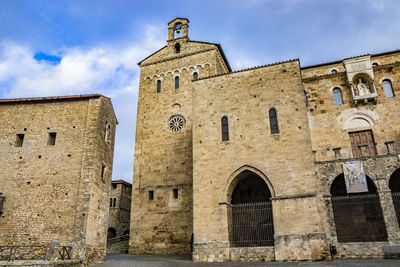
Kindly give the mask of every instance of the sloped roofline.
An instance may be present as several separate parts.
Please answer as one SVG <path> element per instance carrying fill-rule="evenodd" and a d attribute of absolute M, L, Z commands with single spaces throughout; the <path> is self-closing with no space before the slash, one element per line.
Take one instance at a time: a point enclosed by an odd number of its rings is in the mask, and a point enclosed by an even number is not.
<path fill-rule="evenodd" d="M 232 70 L 228 61 L 222 48 L 220 44 L 216 43 L 213 43 L 201 41 L 197 41 L 189 40 L 188 42 L 200 43 L 212 45 L 218 46 L 217 47 L 227 67 L 229 72 L 232 72 Z M 166 44 L 165 46 L 156 51 L 139 62 L 137 63 L 139 66 L 143 63 L 142 62 L 146 60 L 160 51 L 166 48 L 167 46 Z"/>
<path fill-rule="evenodd" d="M 100 94 L 82 94 L 80 95 L 75 95 L 59 96 L 39 97 L 18 98 L 16 98 L 0 99 L 0 104 L 6 103 L 19 102 L 37 102 L 47 101 L 68 100 L 73 100 L 80 99 L 95 98 L 104 97 L 109 99 L 111 99 Z"/>
<path fill-rule="evenodd" d="M 114 184 L 124 184 L 129 186 L 132 187 L 132 184 L 120 179 L 118 180 L 112 180 L 111 183 Z"/>
<path fill-rule="evenodd" d="M 59 96 L 39 97 L 17 98 L 0 99 L 0 105 L 5 104 L 21 103 L 28 102 L 34 103 L 37 102 L 46 102 L 67 101 L 80 100 L 84 99 L 97 98 L 103 97 L 111 100 L 112 99 L 101 94 L 81 94 L 79 95 L 73 95 Z M 118 120 L 115 114 L 114 110 L 113 109 L 114 116 L 116 120 L 116 124 L 119 124 Z"/>
<path fill-rule="evenodd" d="M 400 53 L 400 49 L 396 49 L 398 50 L 394 50 L 380 53 L 372 54 L 368 54 L 351 57 L 346 58 L 339 60 L 331 61 L 329 62 L 312 65 L 301 67 L 301 70 L 309 69 L 324 66 L 336 64 L 342 63 L 343 60 L 345 60 L 359 57 L 371 55 L 371 58 L 381 56 L 393 54 L 398 53 Z"/>
<path fill-rule="evenodd" d="M 187 20 L 189 24 L 189 20 L 189 19 L 181 17 L 177 17 L 175 18 L 169 22 L 168 21 L 167 25 L 174 21 L 175 20 L 179 19 L 186 20 Z"/>

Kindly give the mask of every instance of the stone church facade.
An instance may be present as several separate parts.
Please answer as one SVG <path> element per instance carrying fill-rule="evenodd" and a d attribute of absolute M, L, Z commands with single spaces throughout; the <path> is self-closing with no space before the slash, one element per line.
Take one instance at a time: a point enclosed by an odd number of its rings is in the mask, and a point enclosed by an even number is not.
<path fill-rule="evenodd" d="M 393 251 L 400 242 L 399 229 L 400 207 L 400 172 L 399 167 L 400 135 L 399 84 L 400 51 L 363 56 L 311 66 L 303 67 L 298 59 L 232 72 L 220 44 L 189 40 L 188 19 L 177 18 L 168 24 L 168 44 L 140 62 L 140 79 L 133 182 L 130 239 L 130 253 L 192 253 L 194 261 L 287 260 L 318 260 L 332 257 L 383 257 L 387 251 Z M 342 166 L 350 161 L 361 164 L 366 175 L 364 192 L 347 193 Z"/>

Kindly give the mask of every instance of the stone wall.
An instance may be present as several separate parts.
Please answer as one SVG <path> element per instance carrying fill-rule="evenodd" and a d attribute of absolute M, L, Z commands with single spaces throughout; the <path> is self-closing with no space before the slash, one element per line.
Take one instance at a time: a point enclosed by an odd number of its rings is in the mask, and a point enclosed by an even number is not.
<path fill-rule="evenodd" d="M 291 251 L 290 259 L 321 259 L 326 248 L 323 232 L 323 223 L 319 214 L 322 210 L 320 206 L 320 197 L 317 193 L 316 177 L 303 90 L 298 60 L 282 63 L 199 80 L 193 82 L 194 89 L 193 108 L 194 119 L 193 128 L 194 182 L 193 186 L 194 226 L 194 259 L 208 258 L 215 249 L 224 248 L 224 244 L 230 241 L 228 231 L 230 224 L 225 205 L 220 203 L 229 203 L 233 188 L 230 186 L 241 172 L 246 170 L 254 172 L 266 181 L 272 194 L 272 200 L 275 236 L 275 260 L 284 260 L 290 256 L 283 251 Z M 277 112 L 279 133 L 271 134 L 270 124 L 268 115 L 271 108 L 275 108 Z M 227 115 L 229 124 L 229 141 L 221 141 L 221 119 Z M 197 245 L 214 243 L 214 248 L 197 250 Z M 304 235 L 309 238 L 299 239 L 298 235 Z"/>
<path fill-rule="evenodd" d="M 130 239 L 130 253 L 189 253 L 192 233 L 192 180 L 193 172 L 192 145 L 192 85 L 193 73 L 197 72 L 199 78 L 219 73 L 216 66 L 218 61 L 221 66 L 225 66 L 218 48 L 215 44 L 191 41 L 186 38 L 168 40 L 168 45 L 138 64 L 141 68 L 139 91 L 139 97 L 135 146 L 135 163 L 132 192 L 132 205 Z M 181 131 L 171 132 L 169 121 L 172 115 L 180 115 L 184 117 L 185 123 Z M 180 53 L 175 53 L 174 45 L 180 42 Z M 179 77 L 179 88 L 175 90 L 175 77 Z M 161 80 L 161 91 L 157 93 L 157 80 Z M 149 199 L 152 190 L 153 199 Z"/>
<path fill-rule="evenodd" d="M 112 228 L 116 230 L 116 236 L 121 236 L 129 232 L 130 222 L 131 198 L 132 192 L 131 185 L 123 181 L 112 181 L 111 186 L 110 197 L 109 195 L 110 201 L 114 201 L 116 198 L 116 206 L 110 205 L 109 211 L 109 215 L 108 228 Z"/>
<path fill-rule="evenodd" d="M 110 99 L 97 95 L 90 97 L 31 100 L 0 103 L 0 117 L 8 119 L 0 121 L 1 144 L 0 148 L 2 172 L 1 182 L 2 186 L 1 191 L 6 198 L 2 215 L 0 219 L 0 245 L 49 245 L 52 240 L 59 240 L 61 245 L 70 245 L 73 241 L 77 246 L 77 257 L 89 263 L 97 262 L 105 258 L 106 234 L 108 215 L 108 185 L 111 179 L 114 143 L 114 136 L 116 121 Z M 111 135 L 108 143 L 103 142 L 105 119 L 112 124 Z M 16 134 L 25 134 L 22 147 L 15 147 Z M 57 132 L 55 145 L 49 145 L 49 133 Z M 107 166 L 101 180 L 101 164 Z"/>

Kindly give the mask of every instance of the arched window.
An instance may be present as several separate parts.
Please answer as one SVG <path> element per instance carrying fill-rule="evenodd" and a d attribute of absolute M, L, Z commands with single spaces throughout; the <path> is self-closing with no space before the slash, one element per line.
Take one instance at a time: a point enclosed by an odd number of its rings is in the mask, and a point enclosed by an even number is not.
<path fill-rule="evenodd" d="M 176 43 L 174 47 L 175 49 L 175 53 L 180 53 L 180 44 L 178 43 Z"/>
<path fill-rule="evenodd" d="M 228 118 L 225 116 L 221 118 L 221 123 L 222 137 L 222 141 L 229 141 L 229 137 L 228 122 Z"/>
<path fill-rule="evenodd" d="M 175 89 L 178 89 L 179 87 L 179 77 L 177 77 L 179 76 L 175 77 Z"/>
<path fill-rule="evenodd" d="M 335 88 L 333 89 L 333 93 L 335 104 L 336 105 L 342 105 L 343 103 L 342 94 L 340 89 L 339 88 Z"/>
<path fill-rule="evenodd" d="M 193 73 L 193 78 L 194 80 L 198 79 L 198 73 L 196 72 Z"/>
<path fill-rule="evenodd" d="M 337 74 L 337 70 L 336 69 L 332 69 L 331 72 L 331 74 Z"/>
<path fill-rule="evenodd" d="M 157 80 L 157 93 L 160 93 L 161 91 L 161 80 Z"/>
<path fill-rule="evenodd" d="M 373 181 L 367 176 L 366 177 L 368 192 L 362 193 L 348 193 L 344 176 L 343 173 L 336 177 L 332 184 L 330 189 L 332 205 L 336 230 L 337 238 L 339 242 L 358 242 L 381 241 L 387 241 L 387 234 L 377 189 Z"/>
<path fill-rule="evenodd" d="M 395 96 L 394 95 L 391 81 L 388 79 L 384 79 L 382 83 L 385 94 L 387 98 L 391 98 Z"/>
<path fill-rule="evenodd" d="M 113 207 L 116 207 L 116 198 L 113 198 Z"/>
<path fill-rule="evenodd" d="M 279 133 L 278 126 L 277 114 L 275 109 L 273 108 L 272 107 L 269 111 L 269 115 L 270 125 L 271 134 L 275 134 Z"/>
<path fill-rule="evenodd" d="M 378 63 L 374 62 L 372 65 L 372 67 L 377 67 L 378 65 Z"/>

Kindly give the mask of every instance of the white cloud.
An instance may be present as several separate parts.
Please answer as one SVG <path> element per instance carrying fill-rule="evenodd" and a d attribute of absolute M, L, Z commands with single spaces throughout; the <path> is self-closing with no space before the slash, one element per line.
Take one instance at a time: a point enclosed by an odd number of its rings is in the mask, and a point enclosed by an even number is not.
<path fill-rule="evenodd" d="M 29 47 L 13 42 L 0 42 L 0 97 L 5 98 L 62 95 L 93 93 L 99 93 L 111 97 L 116 114 L 120 124 L 117 128 L 116 145 L 114 161 L 113 177 L 130 181 L 132 180 L 132 176 L 134 139 L 136 120 L 139 69 L 136 63 L 161 47 L 165 39 L 160 28 L 154 27 L 148 27 L 143 37 L 143 41 L 120 47 L 106 45 L 89 48 L 72 47 L 63 49 L 53 54 L 62 54 L 62 61 L 57 65 L 49 64 L 44 61 L 38 62 L 33 58 L 35 51 Z"/>

